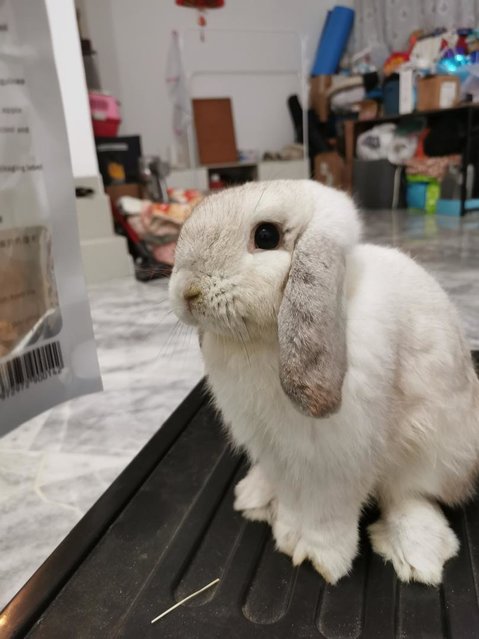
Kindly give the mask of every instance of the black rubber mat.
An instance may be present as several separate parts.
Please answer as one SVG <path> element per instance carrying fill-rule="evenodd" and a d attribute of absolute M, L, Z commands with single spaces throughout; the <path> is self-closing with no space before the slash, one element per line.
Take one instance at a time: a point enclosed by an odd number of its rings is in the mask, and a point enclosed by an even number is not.
<path fill-rule="evenodd" d="M 392 568 L 371 551 L 362 526 L 362 545 L 351 575 L 334 587 L 327 585 L 308 563 L 295 570 L 287 557 L 275 551 L 268 526 L 247 522 L 232 509 L 234 484 L 247 472 L 243 460 L 231 454 L 221 427 L 200 384 L 7 607 L 0 617 L 0 637 L 29 637 L 33 639 L 88 638 L 236 639 L 377 638 L 479 638 L 478 580 L 479 576 L 479 501 L 446 513 L 461 542 L 460 554 L 446 565 L 443 587 L 437 588 L 399 583 Z M 153 625 L 149 622 L 168 607 L 218 577 L 221 583 L 179 608 Z M 364 519 L 374 519 L 375 513 L 370 511 Z"/>

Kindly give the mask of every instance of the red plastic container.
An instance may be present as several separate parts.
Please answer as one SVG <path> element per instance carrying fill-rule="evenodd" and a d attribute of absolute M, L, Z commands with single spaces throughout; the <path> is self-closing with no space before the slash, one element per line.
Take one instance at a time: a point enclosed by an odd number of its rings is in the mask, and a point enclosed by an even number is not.
<path fill-rule="evenodd" d="M 121 122 L 121 119 L 118 101 L 112 95 L 95 92 L 89 92 L 90 109 L 92 118 L 93 129 L 95 137 L 114 137 L 118 134 L 118 130 Z"/>

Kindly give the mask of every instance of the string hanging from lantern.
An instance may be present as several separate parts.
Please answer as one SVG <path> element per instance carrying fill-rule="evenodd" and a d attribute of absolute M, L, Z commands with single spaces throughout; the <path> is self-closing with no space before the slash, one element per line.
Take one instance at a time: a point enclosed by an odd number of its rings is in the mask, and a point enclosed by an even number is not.
<path fill-rule="evenodd" d="M 198 18 L 197 22 L 200 29 L 200 38 L 203 43 L 205 40 L 205 29 L 207 25 L 206 12 L 209 9 L 216 9 L 221 8 L 225 5 L 225 0 L 175 0 L 177 5 L 182 7 L 196 9 L 198 12 Z"/>

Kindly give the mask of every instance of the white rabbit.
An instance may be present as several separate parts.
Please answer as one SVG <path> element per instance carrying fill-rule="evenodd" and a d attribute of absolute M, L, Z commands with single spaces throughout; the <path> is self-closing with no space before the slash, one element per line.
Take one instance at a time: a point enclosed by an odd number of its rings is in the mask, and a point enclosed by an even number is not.
<path fill-rule="evenodd" d="M 358 548 L 358 521 L 363 507 L 371 499 L 377 499 L 382 517 L 369 530 L 373 548 L 393 564 L 400 579 L 440 584 L 444 563 L 457 553 L 459 544 L 436 501 L 456 505 L 472 494 L 479 458 L 479 386 L 456 312 L 443 290 L 427 272 L 398 250 L 359 243 L 361 226 L 354 204 L 346 194 L 310 181 L 278 181 L 267 183 L 252 183 L 208 197 L 199 204 L 181 231 L 169 293 L 174 311 L 183 322 L 199 327 L 208 382 L 235 445 L 246 451 L 253 467 L 237 487 L 235 507 L 249 518 L 270 521 L 277 548 L 291 556 L 295 565 L 309 558 L 322 576 L 332 584 L 349 572 Z"/>

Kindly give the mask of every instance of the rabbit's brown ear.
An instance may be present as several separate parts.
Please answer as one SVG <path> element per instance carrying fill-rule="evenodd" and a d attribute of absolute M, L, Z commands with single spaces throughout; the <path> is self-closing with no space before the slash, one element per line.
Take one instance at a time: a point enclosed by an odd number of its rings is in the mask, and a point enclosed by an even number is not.
<path fill-rule="evenodd" d="M 293 254 L 291 267 L 278 317 L 278 325 L 280 360 L 280 380 L 284 391 L 301 412 L 313 417 L 324 417 L 337 411 L 341 404 L 342 386 L 347 366 L 345 323 L 343 304 L 343 288 L 345 269 L 344 249 L 330 238 L 322 236 L 313 222 L 304 232 L 298 241 Z"/>

